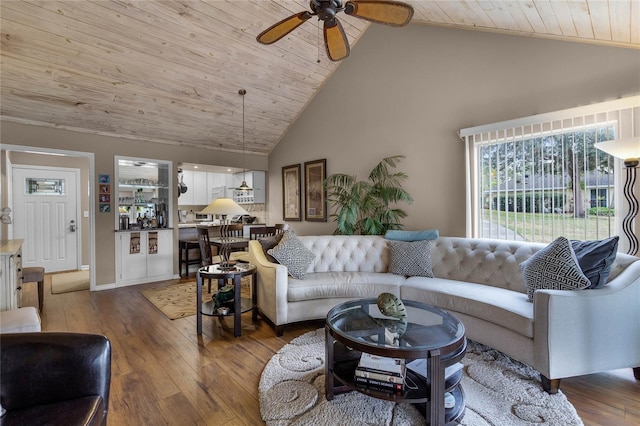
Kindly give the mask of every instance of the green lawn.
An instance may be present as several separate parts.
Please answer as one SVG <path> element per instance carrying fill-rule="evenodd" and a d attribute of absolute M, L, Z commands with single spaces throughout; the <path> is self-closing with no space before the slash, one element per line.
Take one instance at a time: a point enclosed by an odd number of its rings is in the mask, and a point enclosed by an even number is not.
<path fill-rule="evenodd" d="M 518 236 L 527 241 L 550 242 L 561 235 L 571 239 L 592 240 L 606 238 L 615 234 L 615 221 L 614 217 L 598 216 L 589 216 L 585 218 L 576 218 L 571 214 L 539 213 L 520 213 L 483 210 L 484 220 L 495 226 L 499 225 L 517 233 Z"/>

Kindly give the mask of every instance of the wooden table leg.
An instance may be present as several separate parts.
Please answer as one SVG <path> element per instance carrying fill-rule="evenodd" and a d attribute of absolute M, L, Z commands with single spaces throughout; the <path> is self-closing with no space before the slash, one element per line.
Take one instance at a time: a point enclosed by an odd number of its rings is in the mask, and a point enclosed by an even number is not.
<path fill-rule="evenodd" d="M 233 280 L 234 290 L 234 337 L 241 337 L 241 317 L 242 313 L 241 300 L 241 274 L 234 274 Z"/>
<path fill-rule="evenodd" d="M 333 374 L 334 354 L 334 346 L 333 339 L 330 333 L 328 326 L 325 326 L 325 389 L 326 399 L 329 401 L 333 400 L 334 396 L 334 378 Z"/>
<path fill-rule="evenodd" d="M 182 277 L 182 266 L 184 262 L 183 257 L 183 243 L 181 242 L 179 242 L 179 276 Z M 187 266 L 187 273 L 188 271 L 188 264 Z"/>
<path fill-rule="evenodd" d="M 444 376 L 444 372 L 441 367 L 440 358 L 440 350 L 433 350 L 429 352 L 429 373 L 431 377 L 430 384 L 430 392 L 428 405 L 430 403 L 430 418 L 429 420 L 431 425 L 444 425 L 445 412 L 444 405 L 444 395 L 445 389 Z"/>
<path fill-rule="evenodd" d="M 202 312 L 201 314 L 202 306 L 202 278 L 200 272 L 197 272 L 196 291 L 197 289 L 196 306 L 197 310 L 196 314 L 197 318 L 197 334 L 200 335 L 202 334 Z"/>
<path fill-rule="evenodd" d="M 251 278 L 252 282 L 252 321 L 257 321 L 258 317 L 257 296 L 257 281 L 258 277 L 257 275 L 257 271 L 252 274 Z"/>

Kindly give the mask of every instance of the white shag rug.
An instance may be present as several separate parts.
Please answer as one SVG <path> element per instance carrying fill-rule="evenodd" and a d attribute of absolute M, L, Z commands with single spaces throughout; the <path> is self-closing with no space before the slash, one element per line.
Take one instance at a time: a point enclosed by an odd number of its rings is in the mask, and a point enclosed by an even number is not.
<path fill-rule="evenodd" d="M 262 417 L 268 426 L 311 425 L 423 425 L 427 422 L 414 406 L 376 399 L 354 391 L 338 395 L 330 402 L 325 399 L 324 361 L 325 357 L 324 328 L 304 334 L 293 340 L 272 357 L 263 371 L 259 385 L 260 408 Z M 561 391 L 552 396 L 542 390 L 538 373 L 529 367 L 491 348 L 469 341 L 467 354 L 462 361 L 464 365 L 462 385 L 465 394 L 466 412 L 460 424 L 467 426 L 501 426 L 548 425 L 561 426 L 584 425 L 575 410 Z"/>

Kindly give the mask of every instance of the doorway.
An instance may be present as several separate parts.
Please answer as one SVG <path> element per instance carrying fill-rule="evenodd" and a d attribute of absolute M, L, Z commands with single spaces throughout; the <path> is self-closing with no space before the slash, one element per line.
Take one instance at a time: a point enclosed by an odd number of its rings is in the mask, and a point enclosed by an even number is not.
<path fill-rule="evenodd" d="M 81 262 L 79 258 L 81 239 L 81 229 L 78 224 L 80 197 L 78 186 L 80 169 L 73 169 L 53 167 L 39 167 L 15 164 L 12 168 L 12 184 L 14 220 L 13 231 L 15 238 L 24 240 L 22 252 L 22 263 L 24 267 L 43 266 L 48 273 L 80 269 Z"/>
<path fill-rule="evenodd" d="M 95 208 L 96 204 L 95 177 L 95 154 L 88 152 L 63 150 L 23 145 L 2 144 L 3 168 L 6 179 L 0 191 L 6 191 L 2 199 L 12 210 L 13 222 L 16 218 L 15 205 L 13 201 L 13 165 L 25 165 L 40 168 L 47 170 L 57 168 L 73 169 L 77 168 L 81 170 L 76 192 L 79 196 L 80 202 L 77 207 L 76 233 L 79 240 L 78 251 L 73 269 L 89 270 L 90 290 L 96 290 L 95 259 Z M 17 238 L 14 231 L 14 224 L 5 225 L 4 238 Z M 71 226 L 69 221 L 66 226 Z M 46 269 L 47 274 L 50 269 Z"/>

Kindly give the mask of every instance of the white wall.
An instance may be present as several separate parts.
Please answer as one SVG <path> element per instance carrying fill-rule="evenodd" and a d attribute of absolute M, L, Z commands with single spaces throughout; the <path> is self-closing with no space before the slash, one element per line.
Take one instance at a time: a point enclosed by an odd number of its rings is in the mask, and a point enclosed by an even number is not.
<path fill-rule="evenodd" d="M 461 236 L 465 235 L 464 170 L 464 145 L 456 133 L 462 128 L 574 107 L 640 93 L 640 51 L 635 50 L 417 25 L 400 28 L 372 25 L 319 93 L 269 156 L 269 221 L 282 222 L 281 167 L 326 157 L 328 173 L 351 173 L 364 180 L 372 168 L 384 157 L 397 154 L 407 156 L 398 169 L 407 173 L 409 178 L 405 187 L 416 201 L 404 209 L 410 214 L 404 221 L 405 229 L 438 228 L 442 235 Z M 293 229 L 300 234 L 330 234 L 336 228 L 330 218 L 327 223 L 305 222 L 290 222 Z"/>

